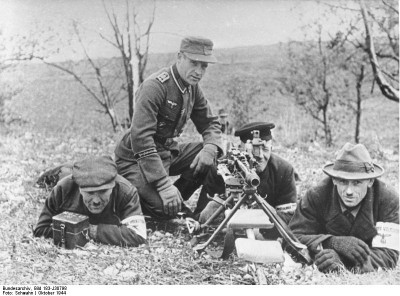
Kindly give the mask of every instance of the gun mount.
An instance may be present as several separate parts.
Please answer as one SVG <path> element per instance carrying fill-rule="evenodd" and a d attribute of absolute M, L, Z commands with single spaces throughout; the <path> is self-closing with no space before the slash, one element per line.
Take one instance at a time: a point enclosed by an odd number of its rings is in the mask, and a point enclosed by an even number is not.
<path fill-rule="evenodd" d="M 216 217 L 225 210 L 229 208 L 224 219 L 210 236 L 206 242 L 194 246 L 193 249 L 199 252 L 204 251 L 207 246 L 211 243 L 222 229 L 226 226 L 228 222 L 239 209 L 257 202 L 259 208 L 265 213 L 280 233 L 286 245 L 287 251 L 298 259 L 307 264 L 311 264 L 312 260 L 308 252 L 307 247 L 300 242 L 292 233 L 286 224 L 271 205 L 257 193 L 257 188 L 260 184 L 260 179 L 255 170 L 257 163 L 256 159 L 250 151 L 240 151 L 237 147 L 232 147 L 227 153 L 226 157 L 218 161 L 217 172 L 222 178 L 225 184 L 225 193 L 221 200 L 221 196 L 215 198 L 211 198 L 221 205 L 206 222 L 196 229 L 200 231 L 208 227 Z M 256 154 L 262 143 L 256 135 L 254 143 L 257 149 L 251 149 Z M 226 256 L 225 249 L 222 257 Z"/>

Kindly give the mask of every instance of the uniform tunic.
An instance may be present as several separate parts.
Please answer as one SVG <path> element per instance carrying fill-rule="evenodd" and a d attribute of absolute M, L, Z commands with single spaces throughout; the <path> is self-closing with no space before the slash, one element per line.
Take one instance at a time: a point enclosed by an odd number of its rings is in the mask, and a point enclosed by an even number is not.
<path fill-rule="evenodd" d="M 125 134 L 115 149 L 117 164 L 120 168 L 122 161 L 127 161 L 139 167 L 135 170 L 140 170 L 140 175 L 133 180 L 135 186 L 151 183 L 169 175 L 169 166 L 171 158 L 180 154 L 183 150 L 178 148 L 178 143 L 173 138 L 180 136 L 187 121 L 192 120 L 198 132 L 202 135 L 204 144 L 215 144 L 221 152 L 221 127 L 217 117 L 212 114 L 210 107 L 199 85 L 192 86 L 186 84 L 180 77 L 175 64 L 169 68 L 163 69 L 147 78 L 138 89 L 137 93 L 134 113 L 130 130 Z"/>
<path fill-rule="evenodd" d="M 46 200 L 45 204 L 34 231 L 34 236 L 38 236 L 52 237 L 52 217 L 65 211 L 86 215 L 89 217 L 89 223 L 97 226 L 97 231 L 95 240 L 105 244 L 128 246 L 137 246 L 146 242 L 146 227 L 137 192 L 135 188 L 125 179 L 118 175 L 115 180 L 116 184 L 112 191 L 109 202 L 103 211 L 98 214 L 91 213 L 84 204 L 83 199 L 78 186 L 72 179 L 72 174 L 60 180 L 53 189 L 50 195 Z"/>
<path fill-rule="evenodd" d="M 368 189 L 366 196 L 361 203 L 361 205 L 353 224 L 352 225 L 342 211 L 339 201 L 340 197 L 333 183 L 331 178 L 326 178 L 317 186 L 309 190 L 301 200 L 289 225 L 293 232 L 303 244 L 307 245 L 311 251 L 316 251 L 319 244 L 325 240 L 333 236 L 352 236 L 361 239 L 370 247 L 371 253 L 371 261 L 372 265 L 376 270 L 378 267 L 387 268 L 395 267 L 398 259 L 398 251 L 387 248 L 378 248 L 372 247 L 372 239 L 378 234 L 375 226 L 377 222 L 388 222 L 399 223 L 399 196 L 394 189 L 390 187 L 380 180 L 376 179 L 372 187 Z M 353 267 L 345 258 L 341 258 L 347 267 Z"/>

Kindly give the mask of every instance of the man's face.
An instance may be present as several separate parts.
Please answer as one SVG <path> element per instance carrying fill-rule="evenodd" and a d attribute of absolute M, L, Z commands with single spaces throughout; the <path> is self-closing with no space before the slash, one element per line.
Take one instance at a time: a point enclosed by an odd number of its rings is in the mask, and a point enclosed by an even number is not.
<path fill-rule="evenodd" d="M 81 194 L 83 198 L 83 201 L 86 206 L 90 212 L 94 214 L 98 214 L 102 212 L 105 208 L 109 202 L 112 190 L 112 187 L 111 189 L 107 189 L 98 191 L 94 191 L 90 192 L 81 191 Z"/>
<path fill-rule="evenodd" d="M 178 55 L 177 68 L 180 75 L 182 79 L 186 82 L 191 85 L 196 85 L 202 78 L 205 73 L 208 66 L 208 63 L 204 62 L 201 62 L 189 59 L 184 53 L 180 52 Z"/>
<path fill-rule="evenodd" d="M 258 163 L 255 168 L 257 173 L 260 173 L 264 171 L 267 165 L 271 155 L 272 147 L 272 140 L 267 140 L 269 141 L 262 140 L 262 145 L 260 146 L 259 153 L 256 152 L 253 145 L 253 155 Z"/>
<path fill-rule="evenodd" d="M 333 178 L 333 183 L 336 185 L 338 193 L 341 199 L 345 206 L 350 207 L 354 207 L 358 205 L 365 197 L 368 189 L 373 185 L 374 179 L 358 180 L 348 180 L 336 178 Z"/>

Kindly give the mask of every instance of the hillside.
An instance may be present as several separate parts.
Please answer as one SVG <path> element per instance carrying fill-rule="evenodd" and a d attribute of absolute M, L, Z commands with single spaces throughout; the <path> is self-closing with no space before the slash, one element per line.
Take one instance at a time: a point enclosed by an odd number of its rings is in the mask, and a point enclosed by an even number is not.
<path fill-rule="evenodd" d="M 55 247 L 51 239 L 35 238 L 31 234 L 49 191 L 44 188 L 38 188 L 35 183 L 40 173 L 49 168 L 91 155 L 112 155 L 120 134 L 114 133 L 108 119 L 80 85 L 67 75 L 41 64 L 24 64 L 8 71 L 6 78 L 21 91 L 7 105 L 6 111 L 11 121 L 7 125 L 0 121 L 0 231 L 0 256 L 2 263 L 0 282 L 6 285 L 25 285 L 30 284 L 53 285 L 158 285 L 176 284 L 187 285 L 248 285 L 260 283 L 258 275 L 264 275 L 264 283 L 274 285 L 307 285 L 372 285 L 399 285 L 399 265 L 393 270 L 378 270 L 369 274 L 361 275 L 343 271 L 323 275 L 315 266 L 302 266 L 289 260 L 282 264 L 261 265 L 257 275 L 249 263 L 233 255 L 226 261 L 212 257 L 212 251 L 221 250 L 223 237 L 218 239 L 212 244 L 210 253 L 197 254 L 188 244 L 190 237 L 183 220 L 173 223 L 148 225 L 148 244 L 135 248 L 126 248 L 102 245 L 91 241 L 83 249 L 67 250 Z M 314 122 L 288 98 L 278 93 L 274 77 L 280 76 L 281 46 L 276 45 L 265 47 L 254 47 L 231 49 L 219 53 L 222 63 L 210 66 L 207 75 L 201 84 L 214 109 L 225 107 L 229 112 L 230 104 L 226 94 L 231 85 L 231 79 L 236 75 L 243 77 L 251 85 L 259 85 L 262 90 L 255 100 L 254 109 L 251 119 L 275 122 L 273 151 L 291 162 L 302 180 L 296 183 L 298 199 L 302 198 L 306 190 L 326 176 L 321 169 L 328 161 L 334 160 L 334 151 L 346 141 L 352 141 L 353 123 L 351 119 L 341 126 L 333 147 L 327 147 L 314 140 Z M 362 140 L 368 147 L 375 161 L 386 169 L 382 179 L 399 190 L 399 105 L 375 94 L 363 104 L 362 129 Z M 173 61 L 173 54 L 151 56 L 146 74 Z M 189 126 L 181 138 L 186 141 L 198 138 L 193 132 L 193 126 Z M 118 59 L 102 61 L 110 64 L 110 69 L 118 69 Z M 118 107 L 121 115 L 126 112 L 127 102 L 122 102 Z M 92 75 L 88 72 L 84 78 L 91 82 Z M 87 65 L 82 62 L 77 66 L 84 70 Z M 188 206 L 197 198 L 195 193 L 190 200 Z"/>
<path fill-rule="evenodd" d="M 255 85 L 261 87 L 261 93 L 255 98 L 254 109 L 250 121 L 262 120 L 271 121 L 276 124 L 276 140 L 285 145 L 300 145 L 314 139 L 316 124 L 301 110 L 294 103 L 292 99 L 284 96 L 277 91 L 278 84 L 275 78 L 283 74 L 278 70 L 284 61 L 284 43 L 267 46 L 258 46 L 217 50 L 216 54 L 219 59 L 220 63 L 209 67 L 201 85 L 214 110 L 224 107 L 229 112 L 231 102 L 227 97 L 227 91 L 230 87 L 232 77 L 238 76 L 248 81 L 250 86 Z M 68 130 L 82 130 L 86 132 L 92 130 L 105 131 L 112 130 L 109 120 L 97 104 L 73 78 L 60 71 L 39 63 L 26 63 L 8 72 L 6 76 L 23 90 L 14 98 L 10 108 L 14 118 L 20 118 L 28 122 L 33 127 L 42 132 L 50 132 Z M 369 94 L 370 98 L 363 103 L 363 111 L 361 129 L 361 140 L 368 145 L 379 145 L 398 153 L 398 132 L 399 120 L 398 111 L 399 105 L 384 98 L 376 91 L 373 95 Z M 174 61 L 174 53 L 167 54 L 154 54 L 150 56 L 145 76 L 162 67 L 167 66 Z M 354 128 L 352 121 L 348 121 L 348 127 L 340 127 L 340 132 L 335 139 L 339 146 L 345 141 L 351 141 Z M 101 62 L 110 64 L 108 75 L 112 76 L 118 70 L 122 69 L 118 59 L 114 58 L 110 61 L 105 60 Z M 77 68 L 84 76 L 87 81 L 95 81 L 85 62 L 80 62 Z M 127 101 L 122 101 L 117 108 L 121 117 L 127 116 Z M 379 118 L 380 114 L 385 114 L 385 121 Z M 188 126 L 190 132 L 194 127 Z"/>

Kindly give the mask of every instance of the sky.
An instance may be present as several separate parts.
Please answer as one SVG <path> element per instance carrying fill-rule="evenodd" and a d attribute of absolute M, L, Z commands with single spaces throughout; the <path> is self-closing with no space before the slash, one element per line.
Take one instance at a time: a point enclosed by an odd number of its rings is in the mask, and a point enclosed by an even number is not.
<path fill-rule="evenodd" d="M 300 40 L 304 37 L 301 28 L 313 18 L 322 14 L 320 7 L 315 1 L 307 0 L 158 0 L 150 45 L 150 52 L 173 52 L 178 49 L 181 38 L 186 35 L 204 36 L 213 40 L 215 48 L 224 48 L 257 45 L 265 45 L 292 40 Z M 55 32 L 66 37 L 71 31 L 71 23 L 74 19 L 81 24 L 84 31 L 89 37 L 85 39 L 91 54 L 98 57 L 102 56 L 109 57 L 119 55 L 113 48 L 98 37 L 99 32 L 107 36 L 111 36 L 111 31 L 103 7 L 102 0 L 0 0 L 0 26 L 4 36 L 14 36 L 51 28 Z M 138 2 L 139 16 L 146 20 L 150 14 L 152 1 L 148 0 Z M 111 3 L 118 15 L 125 10 L 125 0 L 107 0 L 106 4 Z M 336 22 L 335 16 L 326 17 L 326 26 L 330 26 L 335 30 Z M 72 54 L 65 49 L 58 54 L 66 59 Z"/>

